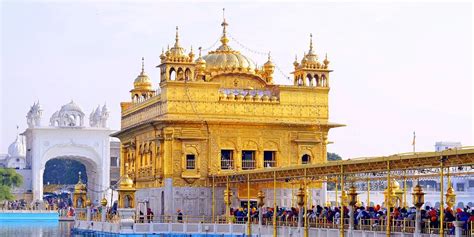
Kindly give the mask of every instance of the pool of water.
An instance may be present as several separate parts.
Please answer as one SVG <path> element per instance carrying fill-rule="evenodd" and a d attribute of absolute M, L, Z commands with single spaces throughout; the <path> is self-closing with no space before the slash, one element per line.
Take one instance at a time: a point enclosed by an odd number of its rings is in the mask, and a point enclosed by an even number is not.
<path fill-rule="evenodd" d="M 197 234 L 175 234 L 171 233 L 163 234 L 122 234 L 100 233 L 89 231 L 72 231 L 74 224 L 73 222 L 43 221 L 35 220 L 0 220 L 0 236 L 3 237 L 143 237 L 149 237 L 153 236 L 158 237 L 215 237 L 241 237 L 246 235 L 229 235 Z"/>
<path fill-rule="evenodd" d="M 67 237 L 76 236 L 71 234 L 71 229 L 73 226 L 73 222 L 44 221 L 36 220 L 26 221 L 28 220 L 14 220 L 10 221 L 2 220 L 0 222 L 0 236 L 5 237 Z"/>

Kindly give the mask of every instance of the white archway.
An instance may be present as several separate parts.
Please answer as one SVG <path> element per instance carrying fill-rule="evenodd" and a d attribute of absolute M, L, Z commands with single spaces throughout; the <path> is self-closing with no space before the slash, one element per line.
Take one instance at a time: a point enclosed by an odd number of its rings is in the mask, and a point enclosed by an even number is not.
<path fill-rule="evenodd" d="M 43 176 L 46 163 L 47 162 L 52 159 L 59 158 L 73 159 L 79 161 L 85 165 L 88 178 L 88 196 L 93 201 L 98 201 L 104 195 L 108 197 L 110 182 L 110 175 L 109 171 L 110 167 L 110 161 L 106 155 L 104 158 L 92 147 L 84 144 L 77 144 L 73 142 L 61 143 L 51 146 L 47 149 L 38 157 L 40 159 L 33 159 L 32 166 L 32 173 L 33 200 L 42 200 L 43 194 Z"/>

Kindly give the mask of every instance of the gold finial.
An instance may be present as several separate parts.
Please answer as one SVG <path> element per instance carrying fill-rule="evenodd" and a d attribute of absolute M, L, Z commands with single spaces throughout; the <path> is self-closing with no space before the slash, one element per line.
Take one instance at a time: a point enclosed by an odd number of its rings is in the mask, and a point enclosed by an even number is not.
<path fill-rule="evenodd" d="M 268 56 L 268 61 L 271 61 L 271 51 L 269 51 Z"/>
<path fill-rule="evenodd" d="M 312 33 L 310 33 L 310 48 L 309 53 L 311 54 L 313 50 L 313 46 Z"/>
<path fill-rule="evenodd" d="M 144 57 L 142 57 L 142 68 L 141 73 L 143 76 L 144 72 Z"/>
<path fill-rule="evenodd" d="M 79 171 L 78 174 L 78 183 L 82 183 L 81 176 L 81 171 Z"/>
<path fill-rule="evenodd" d="M 226 23 L 225 14 L 225 8 L 223 8 L 223 21 L 221 25 L 223 28 L 223 34 L 220 41 L 221 41 L 223 45 L 226 45 L 229 41 L 226 35 L 226 28 L 228 25 L 227 21 Z"/>
<path fill-rule="evenodd" d="M 176 33 L 175 42 L 175 46 L 176 48 L 179 47 L 179 39 L 178 26 L 176 26 Z"/>
<path fill-rule="evenodd" d="M 197 48 L 199 49 L 199 57 L 201 57 L 201 53 L 202 47 Z"/>
<path fill-rule="evenodd" d="M 328 66 L 327 65 L 331 62 L 328 60 L 327 54 L 328 53 L 326 53 L 324 61 L 323 60 L 324 65 Z"/>

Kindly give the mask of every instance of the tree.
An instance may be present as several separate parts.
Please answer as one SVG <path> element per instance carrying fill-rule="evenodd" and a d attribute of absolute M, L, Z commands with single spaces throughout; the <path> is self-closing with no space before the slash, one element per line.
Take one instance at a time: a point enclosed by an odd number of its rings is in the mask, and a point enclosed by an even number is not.
<path fill-rule="evenodd" d="M 82 177 L 82 182 L 87 183 L 87 175 L 85 166 L 80 162 L 76 160 L 68 159 L 52 159 L 47 162 L 45 166 L 45 171 L 43 175 L 43 184 L 48 184 L 48 182 L 51 184 L 76 184 L 78 181 L 78 172 L 82 172 L 81 179 Z"/>
<path fill-rule="evenodd" d="M 335 153 L 333 153 L 327 152 L 327 160 L 330 161 L 337 161 L 342 160 L 342 157 Z"/>
<path fill-rule="evenodd" d="M 20 187 L 23 183 L 23 176 L 17 173 L 14 169 L 6 168 L 0 168 L 0 200 L 12 200 L 14 197 L 11 192 L 11 189 L 15 187 Z"/>
<path fill-rule="evenodd" d="M 331 162 L 335 161 L 339 161 L 342 160 L 342 157 L 335 153 L 333 153 L 327 152 L 327 161 Z M 331 182 L 330 182 L 328 183 L 327 184 L 327 189 L 330 190 L 335 190 L 335 184 Z"/>

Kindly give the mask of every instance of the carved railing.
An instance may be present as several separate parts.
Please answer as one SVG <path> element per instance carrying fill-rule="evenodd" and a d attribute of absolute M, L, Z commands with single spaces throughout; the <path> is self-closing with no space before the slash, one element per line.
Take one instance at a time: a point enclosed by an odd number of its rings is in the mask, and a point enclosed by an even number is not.
<path fill-rule="evenodd" d="M 247 170 L 254 169 L 256 168 L 256 164 L 255 160 L 242 160 L 242 170 Z"/>

